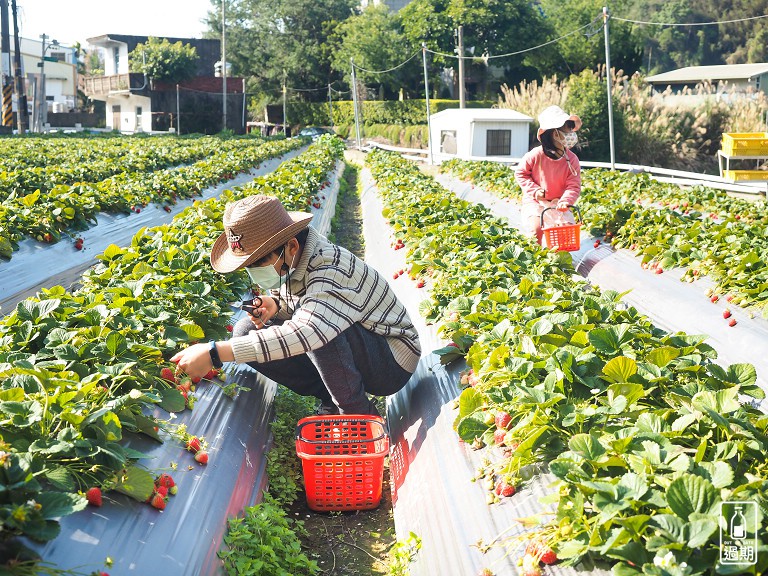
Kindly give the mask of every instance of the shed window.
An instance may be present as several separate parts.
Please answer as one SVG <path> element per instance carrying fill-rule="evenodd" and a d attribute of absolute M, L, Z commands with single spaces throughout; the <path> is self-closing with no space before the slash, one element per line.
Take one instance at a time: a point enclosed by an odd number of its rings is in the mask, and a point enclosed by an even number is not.
<path fill-rule="evenodd" d="M 456 130 L 442 130 L 440 136 L 440 152 L 448 154 L 457 154 L 456 134 Z"/>
<path fill-rule="evenodd" d="M 486 137 L 486 155 L 491 156 L 507 156 L 511 155 L 511 130 L 487 130 Z"/>

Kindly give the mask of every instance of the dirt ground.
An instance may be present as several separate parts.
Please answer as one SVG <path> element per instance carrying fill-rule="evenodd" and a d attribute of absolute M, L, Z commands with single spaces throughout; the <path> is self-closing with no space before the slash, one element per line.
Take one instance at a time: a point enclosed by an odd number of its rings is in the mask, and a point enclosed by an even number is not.
<path fill-rule="evenodd" d="M 387 559 L 389 550 L 396 541 L 393 519 L 388 465 L 385 460 L 381 503 L 375 510 L 348 512 L 319 513 L 309 509 L 303 496 L 295 503 L 289 514 L 294 518 L 303 522 L 308 535 L 302 538 L 302 542 L 308 555 L 318 563 L 324 576 L 356 576 L 382 574 L 388 574 Z M 343 187 L 337 203 L 336 216 L 332 225 L 332 236 L 334 241 L 363 259 L 364 249 L 359 192 L 357 188 L 357 169 L 348 165 L 344 177 L 348 185 L 345 192 Z M 358 166 L 362 166 L 363 154 L 353 153 L 346 158 Z M 383 401 L 379 406 L 380 412 L 384 412 Z"/>

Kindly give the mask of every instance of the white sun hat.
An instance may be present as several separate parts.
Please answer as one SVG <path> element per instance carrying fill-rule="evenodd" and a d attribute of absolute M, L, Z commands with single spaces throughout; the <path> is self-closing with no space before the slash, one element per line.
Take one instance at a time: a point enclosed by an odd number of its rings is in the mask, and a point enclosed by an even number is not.
<path fill-rule="evenodd" d="M 551 129 L 560 129 L 569 120 L 573 121 L 575 125 L 572 131 L 578 131 L 582 125 L 582 121 L 577 115 L 569 114 L 562 110 L 559 106 L 554 105 L 547 108 L 539 114 L 538 119 L 540 125 L 536 135 L 538 140 L 544 132 Z"/>

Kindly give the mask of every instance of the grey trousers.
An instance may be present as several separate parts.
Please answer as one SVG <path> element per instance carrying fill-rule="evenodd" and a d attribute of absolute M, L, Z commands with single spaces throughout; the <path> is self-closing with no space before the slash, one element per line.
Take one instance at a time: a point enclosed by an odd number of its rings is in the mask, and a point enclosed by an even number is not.
<path fill-rule="evenodd" d="M 300 355 L 264 363 L 247 363 L 253 368 L 265 376 L 303 396 L 316 396 L 325 405 L 336 404 L 341 414 L 377 414 L 376 408 L 366 395 L 387 396 L 403 388 L 412 375 L 397 363 L 385 338 L 369 331 L 358 324 L 354 324 L 323 347 Z M 245 317 L 235 324 L 232 337 L 245 336 L 255 328 L 249 317 Z"/>

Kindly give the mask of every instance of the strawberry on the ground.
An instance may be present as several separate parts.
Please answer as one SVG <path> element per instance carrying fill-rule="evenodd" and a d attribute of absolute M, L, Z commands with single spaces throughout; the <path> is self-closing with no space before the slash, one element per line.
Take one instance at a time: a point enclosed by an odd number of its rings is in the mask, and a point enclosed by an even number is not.
<path fill-rule="evenodd" d="M 730 310 L 727 309 L 723 311 L 723 318 L 726 319 L 730 317 L 731 315 L 731 314 Z"/>
<path fill-rule="evenodd" d="M 155 481 L 155 486 L 164 486 L 168 488 L 175 486 L 175 482 L 171 476 L 166 473 L 161 473 Z"/>
<path fill-rule="evenodd" d="M 205 451 L 200 450 L 202 451 L 198 451 L 195 455 L 195 460 L 200 463 L 204 465 L 208 463 L 208 453 Z"/>
<path fill-rule="evenodd" d="M 509 425 L 512 419 L 511 415 L 506 412 L 501 412 L 496 415 L 495 419 L 495 423 L 498 429 L 506 429 Z"/>
<path fill-rule="evenodd" d="M 737 323 L 736 319 L 731 318 L 728 324 L 730 327 L 734 327 Z"/>
<path fill-rule="evenodd" d="M 499 496 L 507 497 L 511 497 L 515 492 L 515 486 L 504 481 L 499 481 L 496 486 L 495 492 Z"/>
<path fill-rule="evenodd" d="M 197 437 L 193 436 L 188 440 L 187 445 L 187 450 L 197 453 L 199 451 L 200 451 L 202 446 L 200 441 Z"/>
<path fill-rule="evenodd" d="M 87 500 L 90 505 L 99 507 L 102 506 L 102 493 L 100 487 L 92 487 L 86 492 L 85 496 Z"/>
<path fill-rule="evenodd" d="M 165 509 L 166 505 L 166 499 L 158 493 L 155 493 L 152 497 L 150 503 L 153 507 L 159 510 Z"/>

